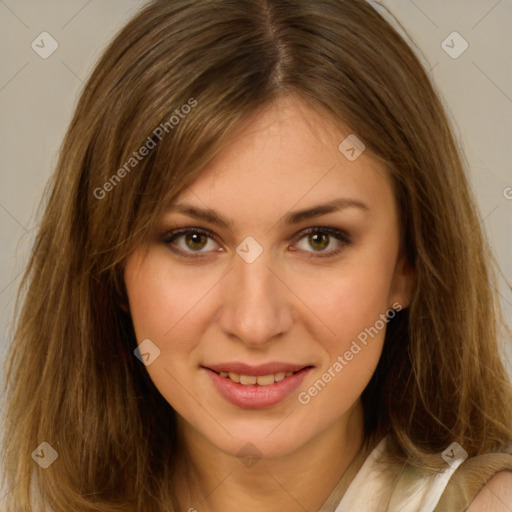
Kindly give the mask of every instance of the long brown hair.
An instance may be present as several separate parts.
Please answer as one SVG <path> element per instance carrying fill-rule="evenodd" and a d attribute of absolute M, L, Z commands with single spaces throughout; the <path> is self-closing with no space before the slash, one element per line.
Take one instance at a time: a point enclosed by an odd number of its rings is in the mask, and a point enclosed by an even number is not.
<path fill-rule="evenodd" d="M 172 463 L 177 451 L 173 412 L 133 353 L 137 345 L 129 314 L 123 310 L 123 264 L 128 254 L 145 242 L 165 206 L 218 154 L 248 116 L 282 95 L 294 94 L 349 128 L 365 142 L 367 152 L 385 166 L 393 180 L 402 224 L 402 243 L 417 277 L 412 304 L 389 324 L 382 359 L 363 397 L 367 433 L 389 434 L 394 460 L 432 468 L 428 455 L 456 441 L 471 455 L 505 449 L 512 436 L 511 390 L 498 353 L 500 313 L 493 260 L 481 228 L 460 155 L 444 111 L 429 77 L 408 45 L 379 13 L 363 0 L 162 0 L 149 3 L 118 35 L 105 52 L 84 89 L 61 150 L 59 163 L 46 196 L 44 213 L 19 296 L 20 307 L 5 376 L 7 402 L 3 453 L 11 510 L 30 511 L 30 488 L 33 475 L 41 496 L 32 501 L 48 504 L 54 511 L 176 510 L 172 481 Z M 58 452 L 58 459 L 46 470 L 35 464 L 30 454 L 44 441 Z"/>

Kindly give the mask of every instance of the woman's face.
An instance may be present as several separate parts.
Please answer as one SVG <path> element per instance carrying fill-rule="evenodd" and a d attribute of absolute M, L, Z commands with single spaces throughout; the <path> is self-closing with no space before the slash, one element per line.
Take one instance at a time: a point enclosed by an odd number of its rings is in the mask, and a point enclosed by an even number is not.
<path fill-rule="evenodd" d="M 387 310 L 407 307 L 410 278 L 405 264 L 399 254 L 399 222 L 393 192 L 387 174 L 363 152 L 351 151 L 350 140 L 339 150 L 339 145 L 351 132 L 339 133 L 322 113 L 289 96 L 259 113 L 180 196 L 162 218 L 151 244 L 130 255 L 126 265 L 125 278 L 131 313 L 138 343 L 144 342 L 142 351 L 150 363 L 146 368 L 158 390 L 179 415 L 180 428 L 223 452 L 235 455 L 249 442 L 263 458 L 288 454 L 333 428 L 342 428 L 374 372 L 383 348 Z"/>

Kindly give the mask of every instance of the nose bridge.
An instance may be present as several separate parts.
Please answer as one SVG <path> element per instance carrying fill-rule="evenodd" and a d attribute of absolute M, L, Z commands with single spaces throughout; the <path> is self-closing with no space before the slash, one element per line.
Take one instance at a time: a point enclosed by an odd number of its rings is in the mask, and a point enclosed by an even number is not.
<path fill-rule="evenodd" d="M 249 345 L 260 345 L 264 344 L 277 335 L 286 332 L 290 327 L 292 318 L 291 307 L 286 293 L 286 289 L 274 275 L 270 268 L 272 263 L 268 254 L 264 252 L 252 262 L 247 261 L 241 256 L 235 255 L 233 269 L 228 276 L 220 316 L 220 326 L 226 334 L 237 337 Z"/>

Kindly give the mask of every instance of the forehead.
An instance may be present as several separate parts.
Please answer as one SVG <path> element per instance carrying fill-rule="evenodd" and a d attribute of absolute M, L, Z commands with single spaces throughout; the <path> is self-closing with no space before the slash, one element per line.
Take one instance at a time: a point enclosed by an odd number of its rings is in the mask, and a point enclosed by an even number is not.
<path fill-rule="evenodd" d="M 354 160 L 350 160 L 339 148 L 340 144 L 351 135 L 350 130 L 336 123 L 323 112 L 292 97 L 280 99 L 250 118 L 219 154 L 183 192 L 173 202 L 192 204 L 203 208 L 208 207 L 236 213 L 239 218 L 245 215 L 259 218 L 279 215 L 295 206 L 299 208 L 335 200 L 342 197 L 370 204 L 374 207 L 389 208 L 391 189 L 389 178 L 386 171 L 364 151 Z"/>

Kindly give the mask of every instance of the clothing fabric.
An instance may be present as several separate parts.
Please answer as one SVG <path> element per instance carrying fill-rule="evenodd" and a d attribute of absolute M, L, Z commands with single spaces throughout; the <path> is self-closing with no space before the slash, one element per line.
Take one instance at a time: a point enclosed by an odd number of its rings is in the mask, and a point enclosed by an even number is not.
<path fill-rule="evenodd" d="M 464 512 L 487 481 L 500 471 L 512 471 L 512 455 L 505 453 L 494 453 L 482 455 L 464 460 L 460 458 L 453 458 L 443 471 L 433 474 L 429 474 L 411 466 L 386 462 L 380 460 L 386 449 L 388 438 L 384 437 L 372 450 L 361 450 L 349 466 L 331 495 L 318 512 L 352 512 L 356 510 L 367 512 Z"/>

